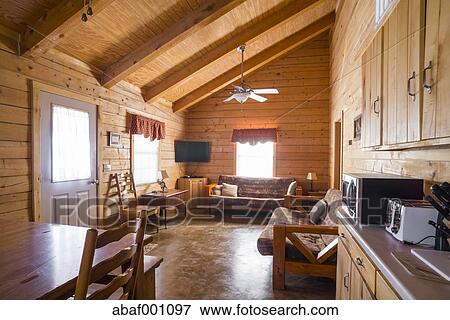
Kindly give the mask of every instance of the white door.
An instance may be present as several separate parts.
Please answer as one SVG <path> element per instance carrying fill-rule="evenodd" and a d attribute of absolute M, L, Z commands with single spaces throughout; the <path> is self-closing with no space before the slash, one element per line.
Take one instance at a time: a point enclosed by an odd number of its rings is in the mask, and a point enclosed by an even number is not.
<path fill-rule="evenodd" d="M 97 190 L 97 153 L 96 105 L 41 91 L 41 218 L 42 222 L 85 226 L 89 224 L 90 219 L 96 218 Z"/>

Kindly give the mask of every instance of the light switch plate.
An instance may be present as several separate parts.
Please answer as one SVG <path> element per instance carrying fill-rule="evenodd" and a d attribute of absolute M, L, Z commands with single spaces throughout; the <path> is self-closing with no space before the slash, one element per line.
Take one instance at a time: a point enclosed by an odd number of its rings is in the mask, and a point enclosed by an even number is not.
<path fill-rule="evenodd" d="M 111 164 L 103 164 L 103 172 L 109 172 L 113 169 L 112 168 Z"/>

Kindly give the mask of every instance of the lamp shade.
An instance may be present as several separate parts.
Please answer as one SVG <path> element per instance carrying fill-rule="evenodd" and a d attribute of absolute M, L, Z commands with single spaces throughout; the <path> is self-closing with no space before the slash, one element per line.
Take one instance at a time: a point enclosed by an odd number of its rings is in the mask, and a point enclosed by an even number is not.
<path fill-rule="evenodd" d="M 307 175 L 306 179 L 312 181 L 318 180 L 317 175 L 315 172 L 309 172 Z"/>
<path fill-rule="evenodd" d="M 160 179 L 165 180 L 163 179 L 169 178 L 169 176 L 166 170 L 160 170 L 159 175 L 160 175 Z"/>

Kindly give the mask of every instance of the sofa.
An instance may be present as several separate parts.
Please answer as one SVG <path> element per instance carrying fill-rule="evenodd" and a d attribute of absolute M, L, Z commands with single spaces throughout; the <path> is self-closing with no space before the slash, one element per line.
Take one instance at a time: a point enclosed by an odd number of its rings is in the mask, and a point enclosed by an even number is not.
<path fill-rule="evenodd" d="M 225 210 L 254 211 L 270 211 L 283 205 L 284 198 L 290 189 L 290 195 L 295 193 L 296 182 L 294 178 L 277 177 L 275 178 L 256 178 L 227 175 L 220 175 L 216 186 L 211 189 L 209 204 Z M 237 196 L 232 196 L 222 195 L 222 184 L 227 184 L 237 186 Z"/>
<path fill-rule="evenodd" d="M 342 195 L 339 190 L 329 189 L 324 198 L 307 196 L 288 196 L 290 201 L 286 201 L 288 208 L 282 207 L 275 209 L 267 225 L 257 240 L 258 251 L 265 256 L 273 256 L 273 283 L 274 289 L 284 289 L 285 272 L 319 276 L 331 278 L 335 278 L 336 268 L 337 236 L 338 235 L 336 212 L 341 205 Z M 292 200 L 306 201 L 310 202 L 314 200 L 324 203 L 323 208 L 324 212 L 317 223 L 311 222 L 311 215 L 317 211 L 317 204 L 310 209 L 299 206 L 290 208 Z"/>

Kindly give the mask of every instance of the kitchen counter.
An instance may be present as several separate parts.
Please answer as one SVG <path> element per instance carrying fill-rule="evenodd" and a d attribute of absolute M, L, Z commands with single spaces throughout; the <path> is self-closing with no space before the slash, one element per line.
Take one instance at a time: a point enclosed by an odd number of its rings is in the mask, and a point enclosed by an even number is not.
<path fill-rule="evenodd" d="M 406 245 L 397 240 L 381 226 L 364 226 L 349 224 L 349 220 L 343 212 L 338 213 L 339 221 L 344 224 L 355 240 L 380 271 L 402 299 L 450 299 L 450 282 L 438 282 L 417 277 L 408 272 L 406 268 L 392 255 L 392 252 L 398 252 L 408 254 L 412 248 L 423 248 L 418 246 Z"/>

